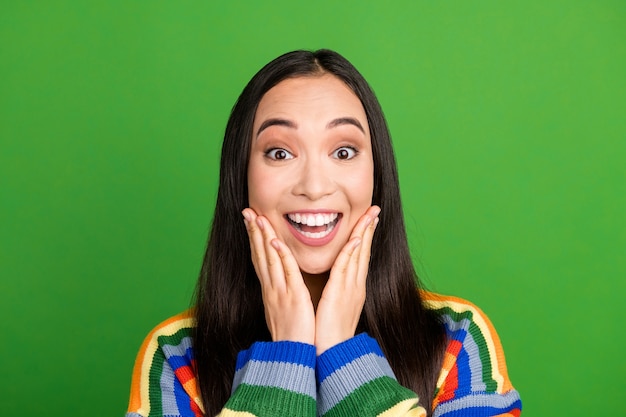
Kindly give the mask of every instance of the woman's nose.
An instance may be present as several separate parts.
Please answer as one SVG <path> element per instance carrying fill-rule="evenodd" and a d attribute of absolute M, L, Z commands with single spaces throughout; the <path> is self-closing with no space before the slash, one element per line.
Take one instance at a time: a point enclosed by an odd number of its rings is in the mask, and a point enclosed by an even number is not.
<path fill-rule="evenodd" d="M 310 159 L 302 162 L 300 169 L 298 171 L 296 181 L 293 190 L 294 195 L 305 196 L 311 200 L 317 200 L 327 195 L 332 194 L 335 190 L 336 184 L 332 177 L 332 168 L 323 164 L 322 161 Z"/>

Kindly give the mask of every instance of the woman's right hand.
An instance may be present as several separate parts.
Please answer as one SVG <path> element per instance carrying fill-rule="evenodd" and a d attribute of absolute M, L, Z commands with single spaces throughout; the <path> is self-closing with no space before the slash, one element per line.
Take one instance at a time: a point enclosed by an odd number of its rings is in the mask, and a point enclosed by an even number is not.
<path fill-rule="evenodd" d="M 289 248 L 277 238 L 269 221 L 264 216 L 258 216 L 251 208 L 247 208 L 242 211 L 250 243 L 252 261 L 261 285 L 265 312 L 266 323 L 274 341 L 282 341 L 286 340 L 314 344 L 315 340 L 315 314 L 309 291 L 305 284 L 298 265 Z"/>

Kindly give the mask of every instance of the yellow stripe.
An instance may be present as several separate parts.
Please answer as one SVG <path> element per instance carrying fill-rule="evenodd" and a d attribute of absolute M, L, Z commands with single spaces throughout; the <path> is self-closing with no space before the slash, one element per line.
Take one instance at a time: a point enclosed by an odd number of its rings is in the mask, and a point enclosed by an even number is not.
<path fill-rule="evenodd" d="M 228 409 L 224 408 L 217 417 L 257 417 L 257 416 L 249 412 L 239 411 L 235 411 Z"/>
<path fill-rule="evenodd" d="M 449 373 L 453 367 L 456 361 L 456 357 L 448 352 L 445 353 L 442 365 L 442 369 L 437 382 L 436 386 L 437 390 L 442 388 Z"/>
<path fill-rule="evenodd" d="M 391 408 L 379 414 L 377 417 L 393 417 L 397 416 L 408 417 L 426 417 L 427 414 L 425 409 L 418 405 L 416 408 L 417 402 L 417 398 L 412 398 L 400 402 L 395 405 Z"/>

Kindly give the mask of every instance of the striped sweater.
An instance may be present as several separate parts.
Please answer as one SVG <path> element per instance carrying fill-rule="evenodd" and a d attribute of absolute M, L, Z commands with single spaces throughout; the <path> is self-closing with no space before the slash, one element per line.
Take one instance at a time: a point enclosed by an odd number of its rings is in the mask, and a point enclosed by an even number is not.
<path fill-rule="evenodd" d="M 426 413 L 415 393 L 401 386 L 397 381 L 377 342 L 366 334 L 360 334 L 329 349 L 317 358 L 314 346 L 296 342 L 258 342 L 238 355 L 232 395 L 219 415 L 225 417 L 283 416 L 374 416 L 385 417 L 402 416 L 425 417 Z M 433 402 L 433 417 L 520 416 L 521 400 L 509 381 L 504 356 L 498 336 L 489 319 L 475 306 L 461 299 L 424 292 L 421 297 L 442 316 L 448 342 Z M 191 332 L 194 323 L 192 314 L 188 311 L 171 318 L 158 326 L 148 335 L 141 348 L 134 367 L 127 417 L 167 416 L 196 417 L 204 415 L 193 369 L 194 359 Z"/>

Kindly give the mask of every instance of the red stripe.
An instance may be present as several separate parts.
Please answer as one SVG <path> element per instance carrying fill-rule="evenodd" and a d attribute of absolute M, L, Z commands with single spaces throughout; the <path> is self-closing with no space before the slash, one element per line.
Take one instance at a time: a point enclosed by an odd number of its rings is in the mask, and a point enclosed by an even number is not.
<path fill-rule="evenodd" d="M 195 376 L 193 370 L 187 365 L 185 365 L 180 367 L 174 371 L 176 377 L 183 385 L 187 383 L 190 379 L 195 379 Z"/>
<path fill-rule="evenodd" d="M 453 399 L 455 396 L 455 392 L 458 387 L 458 369 L 456 361 L 453 366 L 450 370 L 446 378 L 446 379 L 442 385 L 443 391 L 439 396 L 439 403 L 441 403 Z M 454 340 L 449 343 L 447 350 L 447 353 L 454 356 L 456 358 L 458 354 L 462 348 L 462 342 Z"/>
<path fill-rule="evenodd" d="M 195 402 L 193 399 L 190 399 L 190 407 L 196 417 L 204 417 L 204 415 L 197 404 Z"/>

